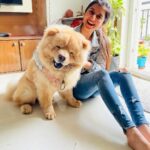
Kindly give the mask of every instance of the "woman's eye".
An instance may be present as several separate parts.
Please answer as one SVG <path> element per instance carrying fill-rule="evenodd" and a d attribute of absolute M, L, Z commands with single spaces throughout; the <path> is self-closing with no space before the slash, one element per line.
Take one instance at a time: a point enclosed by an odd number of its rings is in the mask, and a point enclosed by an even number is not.
<path fill-rule="evenodd" d="M 96 18 L 98 19 L 102 19 L 102 15 L 97 15 Z"/>
<path fill-rule="evenodd" d="M 89 11 L 90 15 L 94 15 L 96 13 L 92 10 Z"/>

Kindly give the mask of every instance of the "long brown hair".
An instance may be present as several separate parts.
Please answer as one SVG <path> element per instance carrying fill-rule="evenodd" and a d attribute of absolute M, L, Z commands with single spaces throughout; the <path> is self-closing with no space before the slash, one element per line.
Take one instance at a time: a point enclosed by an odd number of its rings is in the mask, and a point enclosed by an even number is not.
<path fill-rule="evenodd" d="M 106 63 L 106 70 L 109 70 L 111 61 L 111 48 L 109 40 L 106 34 L 103 30 L 104 29 L 99 29 L 98 31 L 97 29 L 97 33 L 96 31 L 98 38 L 99 36 L 99 44 L 100 42 L 102 56 Z"/>

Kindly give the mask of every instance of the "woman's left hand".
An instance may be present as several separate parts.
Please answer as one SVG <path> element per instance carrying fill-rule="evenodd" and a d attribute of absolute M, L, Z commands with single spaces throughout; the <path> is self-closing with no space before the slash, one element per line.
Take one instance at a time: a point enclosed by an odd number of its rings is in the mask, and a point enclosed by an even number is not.
<path fill-rule="evenodd" d="M 84 68 L 88 70 L 92 68 L 92 63 L 88 61 L 87 61 L 84 66 Z"/>
<path fill-rule="evenodd" d="M 127 68 L 120 68 L 116 71 L 124 73 L 122 72 L 127 73 L 129 72 L 127 69 Z"/>

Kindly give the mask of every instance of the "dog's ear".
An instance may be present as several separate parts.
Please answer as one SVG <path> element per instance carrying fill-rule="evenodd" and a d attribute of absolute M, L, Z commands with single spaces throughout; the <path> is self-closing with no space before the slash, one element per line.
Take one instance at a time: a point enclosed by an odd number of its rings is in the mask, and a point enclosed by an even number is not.
<path fill-rule="evenodd" d="M 83 43 L 83 49 L 88 50 L 90 50 L 90 42 L 88 40 L 84 40 Z"/>
<path fill-rule="evenodd" d="M 46 30 L 46 35 L 49 36 L 53 36 L 59 32 L 60 31 L 56 28 L 53 28 Z"/>

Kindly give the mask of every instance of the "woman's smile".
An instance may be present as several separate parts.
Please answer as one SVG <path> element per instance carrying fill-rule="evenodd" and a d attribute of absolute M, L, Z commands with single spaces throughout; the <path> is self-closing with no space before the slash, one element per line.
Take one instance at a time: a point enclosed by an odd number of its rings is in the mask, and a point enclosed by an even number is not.
<path fill-rule="evenodd" d="M 95 25 L 92 21 L 88 20 L 87 21 L 87 25 L 91 28 L 95 27 Z"/>

